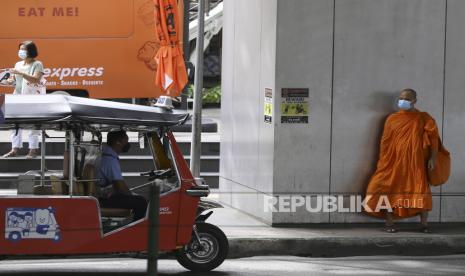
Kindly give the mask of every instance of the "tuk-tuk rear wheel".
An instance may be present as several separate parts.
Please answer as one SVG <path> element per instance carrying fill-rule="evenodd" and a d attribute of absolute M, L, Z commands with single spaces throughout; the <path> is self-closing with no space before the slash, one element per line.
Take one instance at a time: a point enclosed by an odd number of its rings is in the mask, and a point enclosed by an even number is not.
<path fill-rule="evenodd" d="M 176 252 L 176 258 L 180 264 L 188 270 L 201 272 L 210 271 L 221 265 L 226 258 L 228 253 L 229 245 L 228 241 L 224 233 L 217 227 L 211 224 L 205 223 L 197 223 L 196 226 L 200 241 L 200 246 L 193 232 L 191 242 Z"/>

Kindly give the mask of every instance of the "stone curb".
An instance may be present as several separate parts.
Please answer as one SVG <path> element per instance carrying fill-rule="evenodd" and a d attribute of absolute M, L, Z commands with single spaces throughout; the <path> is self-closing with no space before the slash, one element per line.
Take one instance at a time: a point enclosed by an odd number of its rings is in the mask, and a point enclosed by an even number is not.
<path fill-rule="evenodd" d="M 379 255 L 441 255 L 465 253 L 465 235 L 450 235 L 446 236 L 430 235 L 423 237 L 405 237 L 393 235 L 392 237 L 327 237 L 297 238 L 229 238 L 229 243 L 230 247 L 229 251 L 228 258 L 240 258 L 256 256 L 285 256 L 283 255 L 314 257 L 343 257 L 356 256 Z"/>

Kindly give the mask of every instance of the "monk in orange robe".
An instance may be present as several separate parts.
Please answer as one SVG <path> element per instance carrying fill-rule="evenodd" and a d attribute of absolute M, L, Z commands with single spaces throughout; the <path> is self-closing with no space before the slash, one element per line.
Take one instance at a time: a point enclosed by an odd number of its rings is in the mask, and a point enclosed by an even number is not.
<path fill-rule="evenodd" d="M 434 120 L 428 113 L 417 110 L 414 105 L 417 101 L 417 93 L 411 89 L 404 89 L 400 94 L 398 101 L 399 111 L 392 114 L 386 120 L 380 147 L 380 155 L 376 170 L 369 183 L 367 190 L 365 202 L 365 212 L 372 216 L 386 219 L 385 231 L 392 233 L 397 231 L 394 227 L 394 219 L 410 217 L 420 215 L 421 225 L 421 232 L 430 233 L 427 223 L 427 216 L 432 207 L 432 197 L 427 178 L 427 170 L 434 170 L 439 143 L 439 135 L 437 126 Z"/>

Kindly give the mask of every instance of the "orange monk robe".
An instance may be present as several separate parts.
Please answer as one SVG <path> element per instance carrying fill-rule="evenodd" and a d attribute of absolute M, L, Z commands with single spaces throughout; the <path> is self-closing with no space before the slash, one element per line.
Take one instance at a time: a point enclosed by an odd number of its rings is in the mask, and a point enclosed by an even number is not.
<path fill-rule="evenodd" d="M 417 215 L 423 210 L 432 210 L 432 197 L 429 185 L 427 181 L 427 162 L 430 156 L 430 149 L 438 150 L 439 134 L 435 121 L 428 113 L 417 111 L 410 112 L 406 111 L 400 111 L 390 115 L 385 124 L 380 149 L 380 156 L 376 171 L 372 177 L 367 188 L 365 212 L 370 215 L 385 218 L 385 212 L 375 208 L 387 205 L 387 200 L 392 209 L 394 218 L 403 218 Z"/>

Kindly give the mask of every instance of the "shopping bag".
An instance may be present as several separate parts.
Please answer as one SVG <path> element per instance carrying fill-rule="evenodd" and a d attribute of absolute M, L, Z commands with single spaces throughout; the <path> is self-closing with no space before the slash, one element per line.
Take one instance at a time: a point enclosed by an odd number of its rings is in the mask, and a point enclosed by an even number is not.
<path fill-rule="evenodd" d="M 46 81 L 44 77 L 42 77 L 38 83 L 33 83 L 28 81 L 24 78 L 23 78 L 21 94 L 34 95 L 45 95 L 46 93 Z"/>
<path fill-rule="evenodd" d="M 8 84 L 7 80 L 9 79 L 11 75 L 9 71 L 6 69 L 0 69 L 0 86 L 13 86 L 10 84 Z"/>

